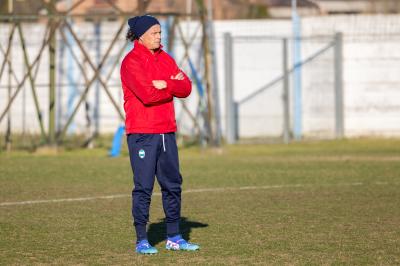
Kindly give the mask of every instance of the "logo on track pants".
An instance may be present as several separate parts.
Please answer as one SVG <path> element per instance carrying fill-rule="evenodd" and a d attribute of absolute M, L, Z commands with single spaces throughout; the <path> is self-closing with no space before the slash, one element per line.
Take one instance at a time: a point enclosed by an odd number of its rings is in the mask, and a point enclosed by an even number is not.
<path fill-rule="evenodd" d="M 140 149 L 138 153 L 139 157 L 142 159 L 144 159 L 145 155 L 145 151 L 142 149 Z"/>

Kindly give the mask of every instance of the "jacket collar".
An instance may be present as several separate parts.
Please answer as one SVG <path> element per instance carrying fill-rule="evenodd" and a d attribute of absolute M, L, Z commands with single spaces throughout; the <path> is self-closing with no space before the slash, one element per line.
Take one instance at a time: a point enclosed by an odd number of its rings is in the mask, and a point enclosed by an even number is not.
<path fill-rule="evenodd" d="M 154 54 L 146 47 L 137 40 L 135 40 L 134 43 L 134 50 L 135 50 L 141 54 L 149 57 L 150 56 L 157 56 L 162 50 L 163 46 L 161 45 L 160 44 L 160 48 L 155 51 Z"/>

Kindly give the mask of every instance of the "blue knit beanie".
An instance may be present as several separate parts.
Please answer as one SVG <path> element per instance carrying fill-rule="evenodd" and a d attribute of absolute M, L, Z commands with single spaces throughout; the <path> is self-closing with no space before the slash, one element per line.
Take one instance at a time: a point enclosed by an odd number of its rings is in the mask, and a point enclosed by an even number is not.
<path fill-rule="evenodd" d="M 146 31 L 154 25 L 159 24 L 160 24 L 158 20 L 154 17 L 149 15 L 144 15 L 142 16 L 138 16 L 131 18 L 128 20 L 128 24 L 130 29 L 134 34 L 136 38 L 138 38 L 142 36 Z"/>

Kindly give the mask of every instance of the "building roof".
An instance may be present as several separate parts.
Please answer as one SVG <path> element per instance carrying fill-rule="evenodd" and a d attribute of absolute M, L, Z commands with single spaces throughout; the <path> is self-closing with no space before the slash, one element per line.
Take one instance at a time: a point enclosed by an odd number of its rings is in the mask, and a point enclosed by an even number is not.
<path fill-rule="evenodd" d="M 288 7 L 292 5 L 292 0 L 266 0 L 266 4 L 270 7 Z M 297 0 L 297 6 L 300 7 L 316 7 L 317 5 L 315 0 Z"/>
<path fill-rule="evenodd" d="M 40 10 L 44 9 L 44 5 L 42 0 L 20 0 L 16 1 L 12 1 L 12 6 L 10 7 L 8 6 L 9 2 L 10 1 L 0 1 L 0 14 L 9 14 L 9 8 L 11 8 L 13 13 L 15 14 L 22 15 L 31 14 L 35 14 L 39 13 Z"/>

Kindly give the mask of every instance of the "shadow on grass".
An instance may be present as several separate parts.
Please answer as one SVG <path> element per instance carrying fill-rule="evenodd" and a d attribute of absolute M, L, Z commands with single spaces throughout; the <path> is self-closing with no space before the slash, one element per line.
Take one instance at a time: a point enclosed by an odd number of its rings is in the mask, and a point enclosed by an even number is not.
<path fill-rule="evenodd" d="M 156 245 L 161 242 L 165 241 L 166 237 L 166 230 L 165 217 L 164 219 L 160 219 L 160 221 L 159 222 L 150 224 L 148 228 L 148 233 L 147 231 L 149 241 L 152 245 Z M 206 227 L 209 225 L 202 223 L 198 222 L 189 220 L 185 217 L 181 217 L 180 226 L 180 230 L 183 238 L 188 241 L 190 240 L 190 235 L 192 228 L 199 228 Z"/>

